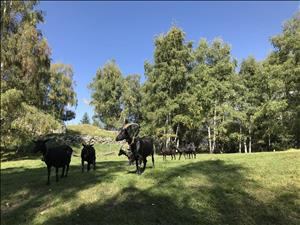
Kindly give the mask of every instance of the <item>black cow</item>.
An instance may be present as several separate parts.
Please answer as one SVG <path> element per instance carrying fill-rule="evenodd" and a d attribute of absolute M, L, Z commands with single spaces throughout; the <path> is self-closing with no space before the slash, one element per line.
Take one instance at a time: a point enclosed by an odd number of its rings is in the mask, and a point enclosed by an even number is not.
<path fill-rule="evenodd" d="M 166 160 L 166 156 L 169 155 L 170 155 L 172 160 L 175 159 L 176 159 L 176 153 L 177 149 L 170 143 L 167 148 L 163 142 L 160 143 L 158 143 L 158 149 L 161 153 L 163 157 L 163 160 Z"/>
<path fill-rule="evenodd" d="M 147 161 L 146 157 L 152 155 L 152 163 L 154 168 L 154 150 L 153 139 L 149 137 L 138 137 L 137 135 L 139 131 L 139 125 L 134 123 L 129 123 L 131 124 L 126 124 L 121 130 L 117 136 L 116 141 L 126 140 L 130 148 L 130 150 L 133 154 L 136 162 L 136 171 L 138 174 L 142 174 L 140 173 L 145 170 Z M 143 169 L 141 172 L 139 166 L 139 162 L 138 162 L 141 157 L 142 160 L 144 165 L 143 164 Z"/>
<path fill-rule="evenodd" d="M 68 172 L 72 154 L 73 151 L 71 147 L 67 145 L 62 145 L 50 148 L 47 148 L 46 143 L 49 139 L 45 140 L 32 141 L 35 143 L 34 152 L 38 152 L 38 151 L 42 152 L 43 156 L 43 161 L 46 163 L 48 172 L 48 178 L 47 183 L 49 186 L 50 182 L 50 178 L 51 168 L 52 166 L 56 168 L 56 181 L 58 181 L 58 168 L 62 168 L 62 172 L 61 177 L 67 177 Z M 66 174 L 65 171 L 65 167 L 66 169 Z"/>
<path fill-rule="evenodd" d="M 187 155 L 189 159 L 194 156 L 195 159 L 196 157 L 196 149 L 194 143 L 189 143 L 191 144 L 188 144 L 179 148 L 177 148 L 177 149 L 179 153 L 179 160 L 180 160 L 182 153 L 186 159 L 186 155 Z"/>
<path fill-rule="evenodd" d="M 96 168 L 96 157 L 95 150 L 93 146 L 93 144 L 82 144 L 83 148 L 81 152 L 81 156 L 82 172 L 84 172 L 84 163 L 86 160 L 87 164 L 87 171 L 91 170 L 90 169 L 90 166 L 92 163 L 94 171 Z"/>

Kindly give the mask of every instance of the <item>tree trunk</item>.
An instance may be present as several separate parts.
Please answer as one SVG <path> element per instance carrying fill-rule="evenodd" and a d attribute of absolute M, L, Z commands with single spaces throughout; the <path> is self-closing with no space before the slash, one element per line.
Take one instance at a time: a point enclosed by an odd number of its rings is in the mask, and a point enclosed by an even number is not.
<path fill-rule="evenodd" d="M 168 118 L 168 124 L 171 123 L 171 113 L 169 113 Z M 169 144 L 171 140 L 171 139 L 170 135 L 169 135 L 168 140 L 167 144 L 168 143 Z M 167 127 L 168 129 L 168 135 L 169 133 L 170 134 L 169 126 Z M 173 131 L 172 132 L 173 134 Z"/>
<path fill-rule="evenodd" d="M 212 154 L 215 150 L 216 142 L 216 105 L 214 108 L 213 126 L 213 139 L 212 150 Z"/>
<path fill-rule="evenodd" d="M 241 127 L 240 125 L 239 139 L 239 153 L 241 153 L 241 145 L 242 147 L 241 138 Z"/>
<path fill-rule="evenodd" d="M 210 126 L 207 126 L 208 130 L 208 138 L 209 148 L 209 152 L 212 153 L 212 148 L 211 135 L 211 131 Z"/>
<path fill-rule="evenodd" d="M 166 136 L 167 130 L 166 131 L 168 124 L 168 116 L 167 116 L 165 125 L 166 125 L 164 128 L 164 139 Z M 168 145 L 167 140 L 168 142 L 167 138 L 164 140 L 166 140 L 165 145 L 166 149 L 167 147 L 167 143 Z"/>
<path fill-rule="evenodd" d="M 247 145 L 246 138 L 244 138 L 244 152 L 247 153 Z"/>
<path fill-rule="evenodd" d="M 178 136 L 179 130 L 179 125 L 178 123 L 176 130 L 176 146 L 179 147 L 179 140 Z"/>
<path fill-rule="evenodd" d="M 252 143 L 251 132 L 251 128 L 249 128 L 249 153 L 251 153 L 252 149 Z"/>
<path fill-rule="evenodd" d="M 269 152 L 271 149 L 271 143 L 270 134 L 268 134 L 268 144 Z"/>

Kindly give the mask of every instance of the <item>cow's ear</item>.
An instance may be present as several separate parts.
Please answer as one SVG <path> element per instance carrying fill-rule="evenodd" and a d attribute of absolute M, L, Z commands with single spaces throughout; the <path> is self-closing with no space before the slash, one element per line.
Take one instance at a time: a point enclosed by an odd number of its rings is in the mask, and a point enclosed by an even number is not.
<path fill-rule="evenodd" d="M 36 144 L 37 142 L 38 141 L 32 140 L 32 142 Z"/>
<path fill-rule="evenodd" d="M 82 145 L 83 147 L 87 147 L 86 146 L 83 142 Z"/>
<path fill-rule="evenodd" d="M 92 147 L 93 147 L 94 144 L 89 145 Z"/>
<path fill-rule="evenodd" d="M 44 143 L 48 142 L 50 139 L 46 139 L 45 141 L 44 139 Z"/>

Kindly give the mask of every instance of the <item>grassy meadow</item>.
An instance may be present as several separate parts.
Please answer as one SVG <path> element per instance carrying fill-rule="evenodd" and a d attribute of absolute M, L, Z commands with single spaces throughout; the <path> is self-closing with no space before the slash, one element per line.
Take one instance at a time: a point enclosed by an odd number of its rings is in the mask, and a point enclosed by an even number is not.
<path fill-rule="evenodd" d="M 109 138 L 115 138 L 117 133 L 113 131 L 111 131 L 105 130 L 89 124 L 81 124 L 79 125 L 68 125 L 67 128 L 67 133 L 74 134 L 88 135 L 93 136 L 97 136 Z"/>
<path fill-rule="evenodd" d="M 155 225 L 164 224 L 199 224 L 206 225 L 221 224 L 250 225 L 254 224 L 287 225 L 293 225 L 300 224 L 300 168 L 300 151 L 292 150 L 282 152 L 243 154 L 227 154 L 220 155 L 198 154 L 196 159 L 187 159 L 162 161 L 162 157 L 156 154 L 156 165 L 153 169 L 150 160 L 145 173 L 140 176 L 133 173 L 135 166 L 129 166 L 125 158 L 117 156 L 119 145 L 97 145 L 96 146 L 97 154 L 97 166 L 96 171 L 81 173 L 79 153 L 80 149 L 76 147 L 68 177 L 60 179 L 58 183 L 55 182 L 55 172 L 52 168 L 51 186 L 46 186 L 46 168 L 39 156 L 28 159 L 21 158 L 1 163 L 1 224 L 5 225 L 22 224 L 89 224 Z"/>

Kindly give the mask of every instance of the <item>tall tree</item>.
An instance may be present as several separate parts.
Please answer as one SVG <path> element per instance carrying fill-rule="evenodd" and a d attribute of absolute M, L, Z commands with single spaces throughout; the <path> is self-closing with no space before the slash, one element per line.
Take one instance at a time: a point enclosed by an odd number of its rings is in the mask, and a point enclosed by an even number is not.
<path fill-rule="evenodd" d="M 294 143 L 294 146 L 299 147 L 300 145 L 300 11 L 298 11 L 291 19 L 285 22 L 282 33 L 271 38 L 271 42 L 275 49 L 268 57 L 265 63 L 266 73 L 273 78 L 270 88 L 280 85 L 280 91 L 283 91 L 279 96 L 277 95 L 276 99 L 286 100 L 287 107 L 282 114 L 282 121 L 287 129 L 286 130 L 286 138 L 282 137 L 289 143 Z M 284 104 L 283 102 L 279 102 L 281 109 Z M 289 139 L 287 135 L 291 137 Z"/>
<path fill-rule="evenodd" d="M 97 71 L 96 75 L 93 80 L 89 87 L 92 91 L 92 99 L 91 103 L 95 108 L 95 112 L 96 116 L 104 123 L 107 129 L 115 129 L 121 125 L 121 121 L 120 118 L 122 110 L 121 106 L 122 86 L 122 76 L 121 72 L 119 68 L 114 60 L 107 63 L 101 68 Z"/>
<path fill-rule="evenodd" d="M 1 1 L 1 105 L 1 135 L 1 143 L 8 145 L 14 142 L 21 144 L 33 137 L 51 132 L 58 128 L 61 117 L 53 114 L 51 109 L 54 101 L 50 102 L 51 97 L 48 93 L 56 92 L 56 87 L 62 89 L 60 94 L 61 99 L 68 98 L 68 101 L 61 101 L 58 103 L 66 105 L 71 104 L 75 101 L 75 95 L 73 89 L 71 95 L 67 85 L 61 88 L 60 84 L 72 83 L 72 77 L 66 82 L 65 78 L 50 82 L 56 75 L 50 72 L 50 49 L 47 42 L 42 33 L 37 27 L 38 23 L 43 22 L 43 17 L 42 12 L 36 9 L 37 1 Z M 72 115 L 71 111 L 64 110 L 65 115 Z M 68 96 L 72 96 L 71 101 Z"/>
<path fill-rule="evenodd" d="M 161 133 L 165 136 L 175 135 L 177 138 L 180 127 L 180 123 L 184 123 L 186 120 L 184 113 L 183 115 L 174 119 L 176 115 L 187 109 L 183 108 L 184 104 L 180 104 L 184 98 L 183 95 L 185 95 L 187 91 L 188 73 L 191 68 L 192 56 L 192 43 L 185 43 L 185 35 L 183 31 L 176 27 L 172 27 L 168 33 L 160 35 L 155 41 L 154 64 L 152 65 L 146 61 L 145 66 L 145 73 L 148 79 L 144 85 L 144 107 L 143 112 L 145 116 L 145 122 L 154 128 L 154 133 Z M 153 130 L 153 129 L 148 127 L 148 131 Z"/>
<path fill-rule="evenodd" d="M 225 43 L 220 39 L 216 39 L 209 45 L 206 40 L 202 39 L 195 51 L 195 58 L 196 60 L 194 68 L 192 72 L 193 76 L 193 91 L 197 97 L 197 100 L 201 105 L 203 116 L 202 125 L 199 124 L 199 126 L 205 125 L 207 132 L 208 146 L 211 154 L 215 151 L 218 141 L 223 149 L 224 139 L 226 136 L 224 127 L 227 117 L 226 111 L 229 106 L 228 101 L 231 97 L 230 78 L 234 73 L 236 62 L 231 57 L 229 45 Z"/>
<path fill-rule="evenodd" d="M 244 151 L 251 153 L 252 149 L 252 144 L 253 132 L 255 127 L 254 121 L 255 117 L 254 117 L 258 110 L 258 108 L 261 103 L 261 96 L 260 87 L 262 80 L 262 69 L 260 64 L 252 57 L 249 57 L 243 61 L 242 61 L 239 73 L 240 77 L 241 75 L 242 83 L 243 87 L 242 92 L 237 92 L 241 100 L 237 106 L 237 111 L 240 113 L 238 118 L 240 127 L 240 133 L 241 137 L 244 141 Z M 247 144 L 247 138 L 248 140 L 248 147 Z"/>
<path fill-rule="evenodd" d="M 34 9 L 36 2 L 18 1 L 5 1 L 1 3 L 1 9 L 3 13 L 1 21 L 1 28 L 3 28 L 3 32 L 1 31 L 1 89 L 2 93 L 11 88 L 16 88 L 23 91 L 27 94 L 23 96 L 29 103 L 41 108 L 43 103 L 44 97 L 46 93 L 50 75 L 49 73 L 50 63 L 50 50 L 46 41 L 43 37 L 41 32 L 36 28 L 38 23 L 43 21 L 42 14 Z"/>

